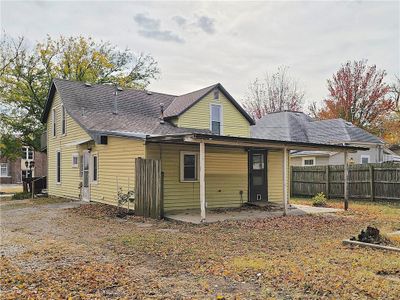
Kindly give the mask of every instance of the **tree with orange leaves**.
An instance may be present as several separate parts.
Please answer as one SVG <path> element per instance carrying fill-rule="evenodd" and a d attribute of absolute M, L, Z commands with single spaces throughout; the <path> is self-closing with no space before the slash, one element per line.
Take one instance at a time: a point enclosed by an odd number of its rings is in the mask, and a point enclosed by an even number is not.
<path fill-rule="evenodd" d="M 366 60 L 359 60 L 361 61 L 348 62 L 342 66 L 332 78 L 328 80 L 328 86 L 329 94 L 328 98 L 323 101 L 323 107 L 318 110 L 314 104 L 310 108 L 312 114 L 320 119 L 326 119 L 341 118 L 352 123 L 357 126 L 378 134 L 382 131 L 382 121 L 386 115 L 390 113 L 394 107 L 394 100 L 390 95 L 390 86 L 384 82 L 386 71 L 377 69 L 376 65 L 368 66 Z"/>

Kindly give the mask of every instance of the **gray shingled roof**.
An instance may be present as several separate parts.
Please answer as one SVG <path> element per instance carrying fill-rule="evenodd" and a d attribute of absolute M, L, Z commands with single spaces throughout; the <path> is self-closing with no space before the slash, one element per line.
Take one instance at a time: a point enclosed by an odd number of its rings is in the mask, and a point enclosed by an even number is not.
<path fill-rule="evenodd" d="M 165 117 L 173 117 L 178 116 L 192 106 L 200 99 L 206 95 L 210 92 L 216 87 L 219 85 L 217 84 L 210 86 L 190 93 L 179 96 L 176 97 L 168 107 L 165 111 Z"/>
<path fill-rule="evenodd" d="M 115 96 L 115 90 L 114 86 L 106 85 L 97 85 L 87 86 L 82 82 L 55 79 L 50 92 L 48 102 L 51 101 L 56 89 L 60 94 L 66 110 L 71 116 L 77 122 L 93 137 L 100 134 L 110 134 L 131 136 L 160 135 L 188 133 L 211 133 L 207 130 L 186 128 L 179 128 L 167 122 L 160 124 L 160 102 L 167 108 L 177 96 L 165 94 L 131 89 L 125 89 L 121 91 L 117 91 L 117 96 Z M 44 121 L 47 119 L 50 103 L 47 103 L 42 120 Z M 114 113 L 115 109 L 115 103 L 117 103 L 117 114 Z"/>
<path fill-rule="evenodd" d="M 255 138 L 271 139 L 284 141 L 317 143 L 328 144 L 335 144 L 347 142 L 358 143 L 383 143 L 379 138 L 356 126 L 342 119 L 336 119 L 316 121 L 303 113 L 290 111 L 273 113 L 268 114 L 256 122 L 256 125 L 251 127 L 251 136 Z"/>

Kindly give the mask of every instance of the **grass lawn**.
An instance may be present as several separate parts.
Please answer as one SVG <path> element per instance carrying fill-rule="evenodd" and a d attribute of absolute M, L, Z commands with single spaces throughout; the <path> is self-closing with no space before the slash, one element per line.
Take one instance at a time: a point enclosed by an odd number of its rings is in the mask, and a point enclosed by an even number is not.
<path fill-rule="evenodd" d="M 350 211 L 327 215 L 276 217 L 261 220 L 235 221 L 204 225 L 192 225 L 130 217 L 124 220 L 115 217 L 115 209 L 104 205 L 95 204 L 79 206 L 59 201 L 54 204 L 20 205 L 13 209 L 11 203 L 2 208 L 2 248 L 0 288 L 2 299 L 23 298 L 62 298 L 83 299 L 87 298 L 166 299 L 214 299 L 219 296 L 228 299 L 400 299 L 400 261 L 398 253 L 364 248 L 352 248 L 342 245 L 341 241 L 356 234 L 368 225 L 377 225 L 384 233 L 400 229 L 400 204 L 350 202 Z M 307 204 L 309 200 L 293 199 L 292 203 Z M 328 205 L 340 206 L 341 202 L 331 200 Z"/>

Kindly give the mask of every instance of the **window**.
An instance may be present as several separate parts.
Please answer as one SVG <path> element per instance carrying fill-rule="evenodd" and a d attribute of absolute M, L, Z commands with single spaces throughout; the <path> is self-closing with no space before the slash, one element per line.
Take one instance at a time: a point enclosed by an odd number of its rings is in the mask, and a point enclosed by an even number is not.
<path fill-rule="evenodd" d="M 187 152 L 181 152 L 181 160 L 180 158 L 181 166 L 181 177 L 181 181 L 184 182 L 193 182 L 198 180 L 197 169 L 197 161 L 198 155 L 197 153 Z"/>
<path fill-rule="evenodd" d="M 212 134 L 219 135 L 222 133 L 222 116 L 221 111 L 222 109 L 220 105 L 211 104 L 211 126 L 210 130 L 212 131 Z"/>
<path fill-rule="evenodd" d="M 32 171 L 34 170 L 22 170 L 22 179 L 28 178 L 32 178 L 32 174 L 33 176 Z"/>
<path fill-rule="evenodd" d="M 8 163 L 1 163 L 0 166 L 0 177 L 8 177 Z"/>
<path fill-rule="evenodd" d="M 62 152 L 58 151 L 56 153 L 56 181 L 57 183 L 61 183 L 61 153 Z"/>
<path fill-rule="evenodd" d="M 303 158 L 303 166 L 314 166 L 315 164 L 315 158 Z"/>
<path fill-rule="evenodd" d="M 73 168 L 77 168 L 78 166 L 79 161 L 79 157 L 78 153 L 73 153 L 72 156 L 72 166 Z"/>
<path fill-rule="evenodd" d="M 219 90 L 218 89 L 214 89 L 213 96 L 214 94 L 214 100 L 218 100 L 219 98 Z"/>
<path fill-rule="evenodd" d="M 264 168 L 264 155 L 262 154 L 253 154 L 253 170 L 263 170 Z"/>
<path fill-rule="evenodd" d="M 97 182 L 98 180 L 98 158 L 97 154 L 95 154 L 91 157 L 93 157 L 93 169 L 92 180 L 93 182 Z"/>
<path fill-rule="evenodd" d="M 81 177 L 82 179 L 83 175 L 83 155 L 80 155 L 79 160 L 80 178 Z"/>
<path fill-rule="evenodd" d="M 61 109 L 61 119 L 62 117 L 61 124 L 61 131 L 64 136 L 66 133 L 66 113 L 65 108 L 62 104 Z"/>
<path fill-rule="evenodd" d="M 361 164 L 368 164 L 370 161 L 370 156 L 368 155 L 361 155 Z"/>
<path fill-rule="evenodd" d="M 22 147 L 21 152 L 21 158 L 27 160 L 33 160 L 34 158 L 34 153 L 32 149 L 33 148 L 27 147 Z"/>
<path fill-rule="evenodd" d="M 55 109 L 53 109 L 52 112 L 52 134 L 54 138 L 56 135 L 56 116 Z"/>

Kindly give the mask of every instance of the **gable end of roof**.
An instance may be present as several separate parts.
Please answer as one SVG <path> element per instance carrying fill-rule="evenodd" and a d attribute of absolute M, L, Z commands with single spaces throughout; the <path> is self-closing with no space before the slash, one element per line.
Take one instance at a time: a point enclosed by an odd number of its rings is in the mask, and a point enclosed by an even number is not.
<path fill-rule="evenodd" d="M 217 88 L 221 91 L 224 95 L 235 107 L 246 119 L 251 125 L 255 125 L 255 121 L 253 119 L 241 106 L 227 91 L 220 83 L 216 84 L 208 87 L 201 90 L 197 91 L 191 93 L 176 97 L 176 98 L 165 111 L 165 115 L 166 119 L 168 119 L 180 116 L 187 111 L 197 103 L 207 96 L 210 92 Z M 189 100 L 190 103 L 188 105 L 177 108 L 180 104 L 179 101 L 184 101 L 183 99 L 189 95 L 193 94 L 200 91 L 204 91 L 192 100 Z"/>

